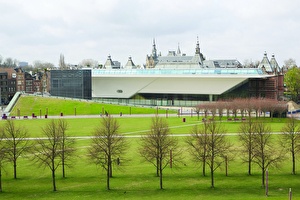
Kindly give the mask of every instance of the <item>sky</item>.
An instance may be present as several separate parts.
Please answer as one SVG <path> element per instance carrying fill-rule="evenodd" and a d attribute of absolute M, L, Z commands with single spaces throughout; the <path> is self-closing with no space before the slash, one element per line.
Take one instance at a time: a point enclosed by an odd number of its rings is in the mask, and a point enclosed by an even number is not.
<path fill-rule="evenodd" d="M 93 59 L 104 65 L 108 55 L 125 65 L 130 55 L 136 65 L 146 64 L 146 56 L 151 54 L 153 39 L 155 39 L 157 50 L 166 56 L 169 50 L 177 50 L 179 44 L 182 53 L 189 55 L 194 55 L 198 37 L 201 51 L 207 59 L 238 59 L 242 64 L 246 61 L 261 61 L 266 51 L 270 60 L 273 53 L 280 67 L 284 65 L 284 61 L 293 58 L 299 66 L 300 60 L 300 14 L 299 10 L 300 0 L 164 0 L 26 0 L 0 0 L 0 54 L 4 59 L 9 57 L 21 61 L 25 61 L 31 64 L 35 61 L 48 62 L 58 66 L 60 54 L 64 55 L 66 64 L 78 64 L 85 59 Z"/>

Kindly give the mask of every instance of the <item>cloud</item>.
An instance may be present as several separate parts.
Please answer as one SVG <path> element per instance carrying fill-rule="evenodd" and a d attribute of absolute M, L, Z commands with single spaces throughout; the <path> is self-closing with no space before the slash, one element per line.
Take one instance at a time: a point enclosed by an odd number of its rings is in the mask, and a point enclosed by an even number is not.
<path fill-rule="evenodd" d="M 0 38 L 2 48 L 0 54 L 4 57 L 11 57 L 30 62 L 37 60 L 52 62 L 57 65 L 60 53 L 65 54 L 66 61 L 75 64 L 79 63 L 84 59 L 91 58 L 103 63 L 109 54 L 115 59 L 125 64 L 129 56 L 132 56 L 134 63 L 143 64 L 147 54 L 151 53 L 152 39 L 156 38 L 158 50 L 164 55 L 168 50 L 177 48 L 178 42 L 183 51 L 188 54 L 194 54 L 196 39 L 199 35 L 202 52 L 209 58 L 238 58 L 242 63 L 244 59 L 261 60 L 265 49 L 269 54 L 275 53 L 280 65 L 285 60 L 289 58 L 299 59 L 298 33 L 300 29 L 298 8 L 300 4 L 297 0 L 280 1 L 276 0 L 269 0 L 263 1 L 257 0 L 249 1 L 239 0 L 217 1 L 191 0 L 164 0 L 128 0 L 124 1 L 118 0 L 75 0 L 71 1 L 65 0 L 33 0 L 29 1 L 15 0 L 6 1 L 0 0 L 1 25 Z"/>

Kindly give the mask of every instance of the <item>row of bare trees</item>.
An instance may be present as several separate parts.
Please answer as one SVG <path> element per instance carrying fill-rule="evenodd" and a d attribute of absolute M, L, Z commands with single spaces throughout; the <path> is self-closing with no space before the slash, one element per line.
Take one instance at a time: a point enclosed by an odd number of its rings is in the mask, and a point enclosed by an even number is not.
<path fill-rule="evenodd" d="M 1 172 L 3 168 L 5 162 L 9 162 L 13 163 L 14 175 L 14 179 L 17 179 L 17 160 L 22 154 L 23 156 L 33 160 L 41 166 L 45 166 L 49 168 L 52 172 L 52 176 L 53 190 L 56 191 L 56 184 L 55 179 L 56 169 L 60 166 L 62 166 L 62 172 L 64 178 L 65 176 L 65 167 L 71 164 L 70 160 L 75 151 L 74 144 L 74 140 L 66 136 L 66 131 L 68 127 L 67 122 L 63 120 L 53 121 L 55 120 L 50 121 L 46 126 L 41 129 L 44 134 L 45 138 L 37 138 L 34 140 L 30 140 L 29 136 L 28 131 L 25 127 L 21 126 L 16 126 L 13 120 L 7 120 L 5 125 L 0 128 L 0 188 L 0 192 L 2 192 Z"/>
<path fill-rule="evenodd" d="M 71 165 L 69 162 L 74 154 L 75 150 L 74 145 L 74 139 L 67 137 L 66 132 L 68 128 L 68 123 L 64 120 L 61 119 L 57 121 L 53 120 L 49 122 L 46 126 L 41 129 L 46 138 L 40 138 L 36 139 L 36 144 L 33 145 L 33 151 L 32 151 L 34 155 L 33 159 L 41 166 L 47 167 L 51 170 L 52 178 L 53 191 L 57 191 L 56 184 L 56 171 L 60 165 L 62 167 L 62 177 L 64 178 L 66 177 L 65 172 L 65 167 Z"/>
<path fill-rule="evenodd" d="M 256 164 L 261 169 L 262 187 L 265 187 L 265 178 L 267 169 L 272 166 L 278 167 L 281 162 L 285 159 L 287 154 L 291 158 L 292 174 L 296 174 L 296 158 L 300 150 L 300 126 L 298 120 L 291 118 L 287 122 L 282 129 L 278 146 L 274 141 L 274 134 L 272 134 L 271 127 L 265 123 L 260 121 L 248 120 L 240 124 L 238 137 L 242 145 L 238 148 L 233 148 L 231 144 L 224 138 L 226 132 L 221 123 L 214 121 L 205 121 L 200 127 L 196 126 L 192 130 L 192 136 L 186 140 L 190 147 L 191 154 L 196 162 L 200 162 L 202 165 L 202 173 L 205 177 L 205 165 L 209 166 L 211 173 L 211 187 L 214 187 L 213 172 L 223 163 L 225 163 L 226 173 L 227 174 L 228 161 L 234 158 L 238 151 L 240 152 L 241 158 L 248 166 L 248 175 L 252 175 L 252 164 Z"/>
<path fill-rule="evenodd" d="M 283 101 L 279 101 L 272 99 L 245 98 L 237 98 L 229 101 L 225 101 L 209 102 L 197 105 L 195 108 L 195 112 L 196 112 L 199 119 L 201 112 L 206 118 L 209 114 L 213 118 L 218 116 L 221 120 L 225 112 L 227 118 L 233 117 L 237 117 L 238 113 L 242 117 L 248 116 L 249 117 L 254 114 L 257 118 L 261 113 L 265 116 L 267 112 L 270 112 L 271 119 L 276 112 L 280 116 L 287 111 L 287 103 Z"/>
<path fill-rule="evenodd" d="M 215 185 L 214 172 L 224 164 L 227 176 L 228 162 L 236 158 L 237 155 L 241 156 L 243 161 L 248 164 L 248 174 L 251 175 L 252 165 L 255 164 L 261 169 L 262 179 L 262 186 L 265 187 L 265 174 L 267 169 L 278 164 L 284 159 L 287 152 L 289 152 L 292 158 L 292 173 L 296 175 L 296 168 L 295 164 L 297 155 L 300 151 L 300 130 L 298 122 L 294 119 L 290 119 L 283 128 L 280 137 L 280 143 L 283 148 L 276 148 L 271 130 L 268 125 L 257 120 L 248 120 L 241 123 L 239 130 L 239 139 L 241 143 L 241 147 L 236 147 L 228 141 L 224 124 L 215 120 L 207 121 L 197 125 L 191 129 L 190 135 L 186 137 L 186 141 L 188 152 L 192 157 L 195 162 L 202 165 L 202 174 L 206 177 L 206 166 L 210 170 L 211 186 L 213 189 Z M 6 124 L 1 130 L 2 137 L 0 139 L 0 188 L 2 191 L 1 182 L 1 171 L 4 162 L 9 161 L 17 167 L 17 158 L 23 153 L 28 151 L 35 161 L 41 165 L 48 167 L 52 173 L 53 190 L 56 191 L 56 186 L 55 182 L 56 172 L 59 166 L 63 166 L 63 177 L 65 177 L 65 171 L 64 166 L 72 164 L 71 159 L 74 155 L 74 140 L 66 135 L 68 124 L 63 119 L 50 121 L 42 130 L 45 136 L 34 140 L 34 144 L 29 144 L 28 136 L 26 129 L 20 127 L 16 128 L 13 121 L 8 120 Z M 167 166 L 172 167 L 179 165 L 184 162 L 183 156 L 183 151 L 178 144 L 177 136 L 173 138 L 166 119 L 156 116 L 152 120 L 150 131 L 140 139 L 139 153 L 144 160 L 152 164 L 156 170 L 156 175 L 159 179 L 160 189 L 163 189 L 163 171 Z M 110 190 L 110 180 L 113 176 L 113 167 L 124 165 L 126 158 L 125 154 L 128 147 L 125 137 L 119 133 L 120 125 L 112 116 L 102 117 L 99 125 L 95 127 L 94 134 L 91 145 L 88 149 L 88 154 L 91 160 L 106 171 L 106 180 L 107 189 Z M 15 167 L 15 179 L 17 169 Z M 18 152 L 13 156 L 13 152 Z M 14 135 L 9 134 L 11 131 Z"/>
<path fill-rule="evenodd" d="M 30 142 L 26 139 L 28 138 L 28 134 L 27 130 L 23 127 L 17 127 L 15 126 L 13 121 L 8 120 L 4 127 L 1 127 L 0 134 L 0 192 L 2 192 L 2 180 L 1 182 L 2 174 L 2 170 L 5 162 L 9 162 L 13 163 L 14 179 L 17 179 L 17 161 L 20 156 L 28 150 L 30 145 L 28 143 Z"/>
<path fill-rule="evenodd" d="M 203 123 L 200 127 L 196 126 L 191 131 L 193 137 L 187 137 L 186 143 L 191 147 L 190 152 L 197 162 L 202 162 L 203 175 L 205 176 L 205 166 L 209 166 L 211 179 L 211 187 L 214 187 L 214 173 L 224 162 L 227 170 L 228 166 L 228 161 L 234 158 L 232 152 L 236 153 L 236 149 L 232 148 L 232 144 L 229 143 L 225 136 L 226 130 L 222 124 L 215 121 L 208 121 Z M 153 118 L 149 133 L 141 137 L 141 145 L 138 151 L 144 160 L 152 164 L 156 169 L 156 176 L 159 177 L 160 188 L 163 189 L 163 170 L 168 166 L 172 167 L 182 163 L 182 150 L 179 148 L 177 138 L 171 137 L 171 132 L 165 119 L 157 117 Z M 241 123 L 239 137 L 242 144 L 241 152 L 251 151 L 247 162 L 247 156 L 243 159 L 251 167 L 247 170 L 251 176 L 251 169 L 252 161 L 258 165 L 262 171 L 262 186 L 265 187 L 265 173 L 268 167 L 278 164 L 284 157 L 284 150 L 278 151 L 275 147 L 271 138 L 272 136 L 270 127 L 261 122 L 254 122 L 250 119 L 246 122 Z M 93 145 L 90 150 L 90 155 L 94 160 L 96 164 L 100 164 L 107 172 L 107 189 L 109 189 L 109 178 L 112 177 L 112 163 L 120 164 L 120 157 L 123 156 L 127 145 L 123 136 L 118 134 L 119 124 L 110 116 L 107 118 L 103 118 L 100 129 L 95 129 L 95 137 L 93 141 Z M 300 149 L 300 132 L 299 126 L 294 119 L 293 119 L 286 124 L 282 131 L 283 135 L 281 142 L 285 150 L 290 151 L 293 156 L 293 174 L 295 174 L 295 158 Z M 292 147 L 285 145 L 292 144 Z M 246 136 L 250 135 L 250 139 Z"/>

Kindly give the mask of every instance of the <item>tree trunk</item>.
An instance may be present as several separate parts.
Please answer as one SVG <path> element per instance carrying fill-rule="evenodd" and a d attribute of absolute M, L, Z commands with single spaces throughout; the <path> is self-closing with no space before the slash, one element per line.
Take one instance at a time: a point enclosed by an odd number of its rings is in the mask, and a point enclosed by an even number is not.
<path fill-rule="evenodd" d="M 110 190 L 110 167 L 108 163 L 107 170 L 107 190 Z"/>
<path fill-rule="evenodd" d="M 214 188 L 214 159 L 212 154 L 211 163 L 210 169 L 211 171 L 211 188 Z"/>
<path fill-rule="evenodd" d="M 64 179 L 65 177 L 65 162 L 63 161 L 65 161 L 63 157 L 62 162 L 62 175 Z"/>
<path fill-rule="evenodd" d="M 111 179 L 113 176 L 112 163 L 110 160 L 110 165 L 109 168 L 110 166 L 109 173 L 110 171 L 109 175 Z"/>
<path fill-rule="evenodd" d="M 262 188 L 265 188 L 265 170 L 263 166 L 262 169 Z"/>
<path fill-rule="evenodd" d="M 61 156 L 62 160 L 61 158 L 62 164 L 62 175 L 64 179 L 65 177 L 65 150 L 63 147 L 62 152 L 62 158 Z M 64 141 L 62 145 L 64 148 Z"/>
<path fill-rule="evenodd" d="M 52 177 L 53 187 L 53 191 L 57 191 L 56 186 L 55 176 L 55 172 L 54 165 L 52 165 L 53 169 L 52 167 Z"/>
<path fill-rule="evenodd" d="M 203 163 L 202 170 L 202 175 L 205 176 L 206 176 L 206 161 L 205 156 L 203 156 L 202 163 Z"/>
<path fill-rule="evenodd" d="M 159 159 L 157 156 L 156 161 L 156 176 L 159 177 Z"/>
<path fill-rule="evenodd" d="M 225 175 L 228 176 L 228 158 L 229 157 L 225 156 Z"/>
<path fill-rule="evenodd" d="M 160 159 L 159 165 L 159 169 L 160 183 L 160 189 L 163 189 L 163 174 L 162 163 L 162 159 Z"/>
<path fill-rule="evenodd" d="M 252 157 L 251 152 L 248 152 L 248 175 L 251 175 L 251 162 L 252 164 L 251 157 Z"/>
<path fill-rule="evenodd" d="M 14 179 L 17 179 L 17 162 L 16 151 L 17 153 L 16 147 L 16 143 L 14 142 L 16 142 L 14 138 L 13 156 L 13 161 L 14 175 Z"/>
<path fill-rule="evenodd" d="M 292 151 L 292 174 L 295 175 L 296 174 L 295 167 L 295 161 L 296 163 L 295 158 L 295 153 L 296 152 Z"/>
<path fill-rule="evenodd" d="M 2 191 L 2 169 L 1 168 L 2 168 L 0 164 L 0 191 L 1 193 Z"/>
<path fill-rule="evenodd" d="M 107 170 L 107 190 L 110 190 L 110 184 L 111 170 L 111 164 L 112 166 L 111 161 L 111 157 L 112 156 L 108 155 Z"/>
<path fill-rule="evenodd" d="M 213 167 L 211 167 L 211 188 L 214 188 L 214 174 Z"/>
<path fill-rule="evenodd" d="M 14 179 L 17 179 L 17 166 L 16 159 L 14 159 L 14 167 L 13 165 L 14 169 Z"/>

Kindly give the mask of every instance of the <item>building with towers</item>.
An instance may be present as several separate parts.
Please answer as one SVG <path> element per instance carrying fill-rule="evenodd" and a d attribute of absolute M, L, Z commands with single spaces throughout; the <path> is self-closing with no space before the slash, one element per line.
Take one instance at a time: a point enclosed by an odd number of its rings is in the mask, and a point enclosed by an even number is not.
<path fill-rule="evenodd" d="M 104 69 L 92 69 L 92 98 L 108 101 L 116 101 L 120 103 L 126 103 L 156 105 L 183 106 L 192 106 L 198 104 L 203 101 L 215 101 L 221 99 L 240 97 L 250 97 L 280 99 L 283 95 L 283 76 L 274 55 L 269 61 L 266 52 L 261 63 L 258 68 L 245 68 L 237 59 L 221 59 L 207 60 L 201 51 L 198 38 L 197 40 L 194 55 L 187 55 L 181 52 L 179 44 L 176 51 L 169 51 L 164 57 L 158 52 L 155 40 L 153 42 L 151 54 L 146 56 L 146 62 L 143 69 L 137 69 L 134 65 L 130 56 L 125 67 L 117 70 L 112 67 L 112 60 L 106 62 Z"/>

